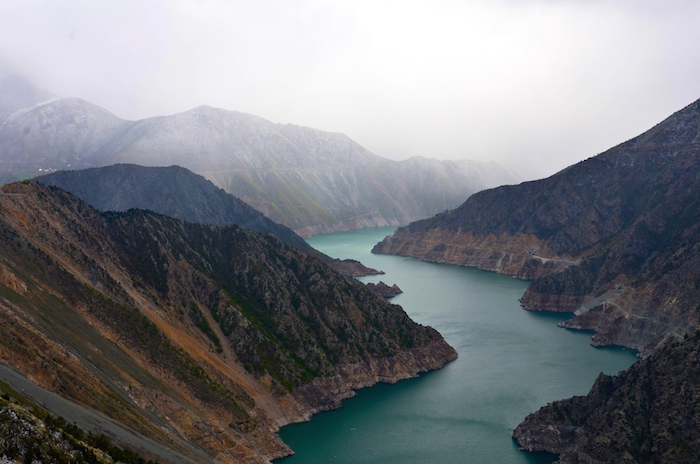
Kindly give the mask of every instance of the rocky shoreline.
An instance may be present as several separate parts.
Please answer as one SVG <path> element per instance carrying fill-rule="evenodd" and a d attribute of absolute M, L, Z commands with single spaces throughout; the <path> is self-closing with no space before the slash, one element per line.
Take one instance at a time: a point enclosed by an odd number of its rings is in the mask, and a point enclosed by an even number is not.
<path fill-rule="evenodd" d="M 700 454 L 700 332 L 683 342 L 672 344 L 616 376 L 600 375 L 588 395 L 554 402 L 529 415 L 513 432 L 513 437 L 523 451 L 557 453 L 560 464 L 631 462 L 693 463 Z"/>
<path fill-rule="evenodd" d="M 280 399 L 279 403 L 286 404 L 286 414 L 282 422 L 278 421 L 280 426 L 309 421 L 317 413 L 340 409 L 344 400 L 355 396 L 357 390 L 374 386 L 379 383 L 394 384 L 402 380 L 414 378 L 423 373 L 439 369 L 449 362 L 456 360 L 458 356 L 457 351 L 443 340 L 438 340 L 426 346 L 411 349 L 391 357 L 370 359 L 363 362 L 336 366 L 334 375 L 317 378 Z M 294 451 L 288 448 L 287 451 L 280 451 L 265 456 L 267 460 L 272 461 L 293 455 Z"/>
<path fill-rule="evenodd" d="M 329 261 L 325 261 L 326 264 L 334 270 L 344 276 L 353 277 L 360 277 L 372 275 L 383 275 L 384 271 L 377 270 L 366 266 L 359 261 L 351 259 L 346 259 L 342 260 L 334 258 Z"/>
<path fill-rule="evenodd" d="M 557 272 L 573 264 L 573 258 L 556 256 L 547 246 L 545 242 L 533 235 L 519 234 L 512 235 L 502 234 L 497 236 L 493 234 L 480 235 L 469 232 L 456 232 L 448 230 L 433 229 L 417 232 L 401 226 L 393 235 L 386 238 L 372 249 L 372 253 L 397 255 L 416 258 L 423 261 L 477 268 L 481 270 L 491 271 L 525 280 L 531 280 Z"/>
<path fill-rule="evenodd" d="M 370 283 L 365 284 L 370 290 L 386 299 L 392 298 L 399 294 L 404 292 L 394 283 L 391 287 L 382 281 L 381 280 L 378 284 Z"/>
<path fill-rule="evenodd" d="M 441 368 L 448 362 L 456 360 L 458 356 L 457 352 L 448 344 L 444 340 L 440 340 L 423 347 L 413 348 L 391 357 L 386 358 L 372 359 L 359 363 L 336 366 L 336 375 L 318 378 L 294 391 L 291 395 L 303 406 L 302 417 L 307 420 L 316 413 L 340 408 L 343 400 L 355 396 L 355 390 L 370 387 L 378 383 L 384 383 L 393 384 L 406 379 L 414 378 L 423 373 Z"/>

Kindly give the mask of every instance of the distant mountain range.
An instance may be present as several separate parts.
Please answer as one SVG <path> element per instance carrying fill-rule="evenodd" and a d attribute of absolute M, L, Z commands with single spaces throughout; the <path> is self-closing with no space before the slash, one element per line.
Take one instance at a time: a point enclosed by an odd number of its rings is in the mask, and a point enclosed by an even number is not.
<path fill-rule="evenodd" d="M 430 261 L 471 266 L 533 280 L 520 302 L 528 310 L 573 312 L 575 316 L 559 325 L 566 328 L 594 330 L 593 345 L 621 345 L 637 349 L 645 360 L 616 377 L 601 376 L 588 395 L 551 403 L 519 424 L 513 435 L 524 450 L 557 453 L 563 463 L 634 462 L 695 463 L 700 451 L 700 385 L 698 374 L 700 334 L 700 99 L 643 134 L 542 180 L 478 192 L 457 209 L 402 227 L 375 247 L 373 252 L 398 254 Z"/>
<path fill-rule="evenodd" d="M 72 171 L 61 171 L 43 176 L 36 180 L 42 184 L 57 186 L 81 199 L 100 211 L 126 211 L 133 208 L 152 211 L 188 222 L 225 226 L 234 224 L 265 234 L 273 234 L 288 245 L 320 259 L 342 275 L 361 276 L 382 273 L 366 267 L 357 261 L 334 259 L 314 249 L 302 238 L 287 227 L 274 222 L 242 201 L 217 187 L 203 177 L 179 166 L 161 167 L 149 167 L 121 164 L 112 166 Z"/>
<path fill-rule="evenodd" d="M 413 377 L 456 358 L 457 354 L 434 329 L 414 323 L 399 306 L 389 304 L 356 280 L 344 278 L 314 258 L 283 243 L 275 237 L 238 227 L 188 223 L 144 210 L 101 213 L 61 189 L 32 182 L 3 185 L 0 198 L 0 378 L 9 370 L 20 373 L 36 384 L 108 416 L 131 430 L 116 439 L 123 444 L 143 443 L 142 435 L 170 448 L 162 455 L 163 446 L 154 448 L 156 456 L 169 462 L 232 462 L 262 464 L 291 453 L 275 433 L 282 424 L 308 419 L 313 413 L 339 407 L 341 400 L 353 395 L 351 389 Z M 17 435 L 0 426 L 0 443 L 19 443 Z M 1 408 L 21 397 L 13 393 L 0 400 Z M 44 396 L 43 407 L 53 411 L 53 397 Z M 15 446 L 11 451 L 19 458 L 29 455 Z"/>
<path fill-rule="evenodd" d="M 179 165 L 202 175 L 274 220 L 291 228 L 301 235 L 366 227 L 404 224 L 454 207 L 479 190 L 517 181 L 515 174 L 496 164 L 471 161 L 442 161 L 420 158 L 394 162 L 374 155 L 344 135 L 288 124 L 276 124 L 256 116 L 203 106 L 183 113 L 134 121 L 125 121 L 97 106 L 76 98 L 61 98 L 18 109 L 19 103 L 7 107 L 14 111 L 0 126 L 0 180 L 14 180 L 33 177 L 47 171 L 77 169 L 123 163 L 157 166 Z M 10 88 L 0 88 L 0 95 L 14 95 L 24 87 L 16 84 Z M 32 104 L 41 98 L 26 97 L 20 100 Z M 31 90 L 31 82 L 24 86 Z"/>

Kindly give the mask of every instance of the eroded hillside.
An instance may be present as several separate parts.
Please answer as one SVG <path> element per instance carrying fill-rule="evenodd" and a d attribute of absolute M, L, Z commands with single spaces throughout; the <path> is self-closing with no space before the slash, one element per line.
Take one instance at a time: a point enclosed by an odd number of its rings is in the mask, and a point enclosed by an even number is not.
<path fill-rule="evenodd" d="M 105 413 L 134 430 L 167 445 L 196 460 L 216 459 L 225 462 L 262 462 L 291 452 L 275 434 L 278 426 L 309 417 L 313 412 L 338 406 L 341 399 L 353 394 L 351 390 L 381 381 L 393 382 L 442 365 L 457 355 L 435 330 L 413 323 L 399 307 L 387 303 L 356 282 L 339 276 L 318 260 L 290 248 L 272 236 L 264 236 L 235 226 L 223 227 L 189 224 L 145 211 L 103 214 L 59 189 L 31 183 L 5 185 L 0 200 L 0 359 L 18 368 L 37 384 Z"/>
<path fill-rule="evenodd" d="M 140 209 L 152 211 L 184 221 L 222 226 L 237 225 L 265 234 L 271 233 L 290 246 L 318 258 L 343 275 L 360 276 L 382 273 L 364 266 L 356 261 L 334 259 L 312 248 L 307 242 L 286 226 L 276 223 L 238 198 L 217 187 L 203 177 L 179 166 L 159 167 L 147 167 L 135 165 L 120 164 L 111 166 L 81 170 L 61 171 L 37 178 L 37 182 L 58 187 L 81 199 L 100 211 L 126 211 L 130 209 Z"/>
<path fill-rule="evenodd" d="M 476 193 L 457 209 L 401 228 L 374 248 L 374 252 L 412 256 L 424 260 L 470 266 L 534 280 L 522 299 L 523 307 L 532 310 L 574 312 L 576 316 L 562 325 L 569 328 L 590 329 L 597 331 L 591 342 L 596 345 L 618 344 L 638 349 L 642 356 L 647 356 L 668 340 L 677 340 L 694 331 L 699 322 L 700 277 L 700 100 L 672 116 L 649 131 L 604 153 L 576 164 L 546 179 Z"/>
<path fill-rule="evenodd" d="M 625 462 L 696 463 L 700 453 L 700 332 L 683 342 L 669 345 L 649 358 L 634 365 L 627 371 L 613 377 L 601 374 L 588 395 L 551 403 L 526 418 L 514 431 L 513 436 L 522 448 L 531 451 L 544 451 L 560 455 L 558 463 L 565 464 L 588 462 L 620 463 Z"/>

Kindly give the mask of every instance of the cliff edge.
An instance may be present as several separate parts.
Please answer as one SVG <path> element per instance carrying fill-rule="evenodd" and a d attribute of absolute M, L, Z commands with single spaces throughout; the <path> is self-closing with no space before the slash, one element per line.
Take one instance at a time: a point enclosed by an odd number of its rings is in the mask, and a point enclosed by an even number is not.
<path fill-rule="evenodd" d="M 513 437 L 524 451 L 544 451 L 558 455 L 560 464 L 648 462 L 669 463 L 695 463 L 700 455 L 700 347 L 700 332 L 685 341 L 672 344 L 614 377 L 601 374 L 588 395 L 551 403 L 530 415 L 514 430 Z"/>
<path fill-rule="evenodd" d="M 520 302 L 527 310 L 572 312 L 576 316 L 561 325 L 570 328 L 594 330 L 593 345 L 621 345 L 637 349 L 643 358 L 670 340 L 679 340 L 696 329 L 699 323 L 700 277 L 700 100 L 691 104 L 640 136 L 568 168 L 546 179 L 483 191 L 473 195 L 458 208 L 401 228 L 374 247 L 373 252 L 415 257 L 422 260 L 476 267 L 534 281 Z"/>

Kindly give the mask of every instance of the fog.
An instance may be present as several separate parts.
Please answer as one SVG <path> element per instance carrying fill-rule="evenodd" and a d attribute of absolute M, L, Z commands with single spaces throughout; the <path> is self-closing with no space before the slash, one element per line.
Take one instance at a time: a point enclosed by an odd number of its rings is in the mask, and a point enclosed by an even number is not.
<path fill-rule="evenodd" d="M 343 1 L 327 0 L 292 1 L 138 0 L 113 2 L 86 0 L 3 0 L 0 4 L 0 53 L 10 65 L 56 95 L 81 97 L 129 120 L 181 112 L 203 104 L 257 115 L 275 122 L 296 124 L 345 133 L 375 154 L 394 159 L 422 156 L 443 159 L 472 159 L 498 162 L 529 178 L 544 177 L 639 134 L 700 96 L 700 2 L 677 0 L 602 1 L 508 0 Z"/>

